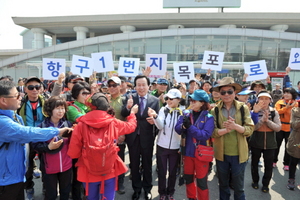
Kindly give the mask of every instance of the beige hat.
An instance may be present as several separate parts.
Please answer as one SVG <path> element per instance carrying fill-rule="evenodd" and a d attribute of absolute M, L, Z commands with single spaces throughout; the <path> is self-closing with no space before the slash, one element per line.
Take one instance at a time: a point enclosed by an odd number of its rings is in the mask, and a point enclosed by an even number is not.
<path fill-rule="evenodd" d="M 220 92 L 220 88 L 226 86 L 231 86 L 235 88 L 235 92 L 238 93 L 242 90 L 242 86 L 239 84 L 234 82 L 234 79 L 231 77 L 223 77 L 225 78 L 221 79 L 219 85 L 217 87 L 213 87 L 213 91 Z"/>

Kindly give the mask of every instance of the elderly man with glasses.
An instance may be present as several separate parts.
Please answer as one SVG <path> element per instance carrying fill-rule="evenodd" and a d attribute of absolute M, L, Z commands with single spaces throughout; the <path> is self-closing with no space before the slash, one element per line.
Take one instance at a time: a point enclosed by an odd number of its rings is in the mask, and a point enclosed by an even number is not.
<path fill-rule="evenodd" d="M 220 200 L 230 200 L 229 176 L 231 175 L 234 192 L 234 200 L 245 200 L 244 185 L 244 175 L 247 159 L 248 161 L 248 145 L 246 139 L 248 137 L 253 133 L 254 125 L 248 107 L 242 102 L 235 101 L 235 94 L 240 92 L 242 88 L 241 85 L 234 82 L 233 78 L 229 77 L 225 77 L 220 82 L 219 86 L 213 88 L 213 90 L 221 93 L 221 100 L 211 112 L 215 119 L 215 129 L 213 133 L 214 141 L 214 147 L 219 184 L 219 194 Z"/>

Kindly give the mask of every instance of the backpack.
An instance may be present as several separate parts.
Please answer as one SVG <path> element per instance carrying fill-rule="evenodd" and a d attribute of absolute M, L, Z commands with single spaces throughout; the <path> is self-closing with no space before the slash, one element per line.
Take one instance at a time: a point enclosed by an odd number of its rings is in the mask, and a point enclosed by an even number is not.
<path fill-rule="evenodd" d="M 106 128 L 94 128 L 84 124 L 83 130 L 88 130 L 86 131 L 82 131 L 83 135 L 83 144 L 82 155 L 84 164 L 87 168 L 89 172 L 94 175 L 100 176 L 104 176 L 110 173 L 114 170 L 114 164 L 117 158 L 119 149 L 116 144 L 115 137 L 114 139 L 113 133 L 114 133 L 112 124 L 110 124 L 108 129 Z"/>

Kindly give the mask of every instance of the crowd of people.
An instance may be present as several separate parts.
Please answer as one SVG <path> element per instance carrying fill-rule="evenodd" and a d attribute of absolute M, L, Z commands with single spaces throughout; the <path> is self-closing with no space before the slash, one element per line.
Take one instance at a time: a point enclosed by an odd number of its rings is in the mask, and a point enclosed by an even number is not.
<path fill-rule="evenodd" d="M 142 74 L 130 79 L 122 76 L 112 75 L 100 82 L 94 73 L 88 81 L 76 74 L 66 75 L 62 72 L 56 81 L 46 81 L 37 77 L 20 78 L 16 85 L 10 76 L 1 77 L 0 86 L 0 199 L 25 200 L 34 200 L 34 184 L 33 177 L 42 177 L 43 191 L 46 200 L 55 200 L 59 196 L 61 200 L 73 199 L 78 200 L 84 199 L 93 200 L 105 199 L 114 200 L 116 191 L 121 195 L 127 192 L 132 192 L 132 200 L 138 200 L 143 193 L 145 200 L 152 199 L 152 158 L 156 155 L 159 200 L 175 200 L 175 183 L 179 175 L 186 187 L 186 197 L 190 200 L 209 200 L 208 175 L 212 169 L 213 162 L 198 158 L 195 153 L 199 145 L 213 147 L 216 169 L 219 186 L 219 200 L 230 200 L 232 188 L 235 200 L 246 200 L 244 189 L 244 176 L 247 163 L 251 162 L 252 187 L 268 194 L 273 168 L 277 167 L 279 150 L 284 139 L 286 145 L 283 163 L 285 171 L 289 171 L 289 178 L 285 187 L 294 191 L 296 167 L 300 159 L 300 135 L 299 130 L 300 110 L 300 80 L 297 89 L 292 88 L 289 76 L 290 69 L 288 66 L 282 85 L 278 84 L 272 89 L 270 77 L 263 81 L 246 82 L 247 74 L 244 75 L 242 83 L 236 83 L 232 77 L 225 77 L 217 81 L 212 77 L 209 70 L 203 79 L 198 74 L 186 84 L 172 81 L 167 77 L 158 78 L 151 82 L 148 77 L 151 69 L 147 68 Z M 132 186 L 132 191 L 125 190 L 124 182 L 125 174 L 129 169 Z M 261 154 L 264 165 L 264 174 L 260 181 L 259 172 Z M 130 162 L 128 167 L 124 164 L 126 145 L 128 149 Z M 40 166 L 36 166 L 35 159 L 40 158 Z"/>

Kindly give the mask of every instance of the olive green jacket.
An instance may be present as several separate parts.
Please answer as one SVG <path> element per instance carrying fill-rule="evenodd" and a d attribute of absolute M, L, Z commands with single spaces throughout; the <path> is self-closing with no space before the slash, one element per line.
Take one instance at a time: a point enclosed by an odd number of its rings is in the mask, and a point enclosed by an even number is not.
<path fill-rule="evenodd" d="M 235 119 L 235 123 L 242 125 L 242 122 L 241 118 L 242 118 L 240 110 L 241 106 L 244 106 L 244 112 L 245 110 L 244 123 L 245 133 L 240 133 L 236 132 L 238 144 L 231 144 L 234 145 L 238 145 L 239 158 L 239 162 L 242 163 L 247 161 L 248 159 L 248 144 L 246 138 L 250 136 L 253 132 L 254 128 L 254 124 L 251 118 L 250 112 L 247 105 L 245 107 L 243 102 L 239 102 L 235 100 L 233 102 L 236 109 Z M 217 160 L 224 161 L 224 137 L 218 134 L 219 129 L 217 125 L 216 124 L 216 120 L 215 121 L 215 128 L 212 136 L 214 139 L 213 145 L 214 147 L 214 155 Z M 219 116 L 219 127 L 223 128 L 223 122 L 228 120 L 227 119 L 222 113 L 223 101 L 222 101 L 215 106 L 218 107 L 219 111 L 218 118 Z M 211 113 L 214 117 L 216 119 L 215 109 L 216 108 L 213 108 Z"/>

